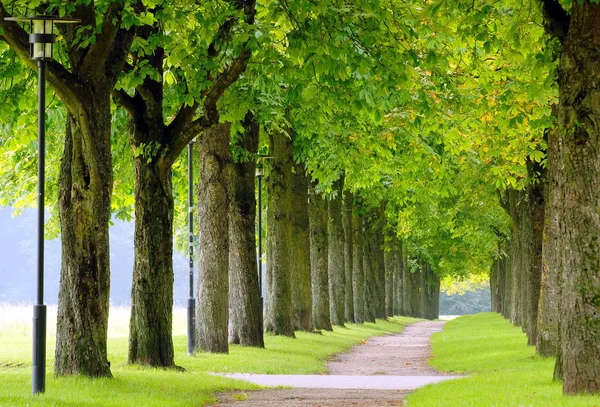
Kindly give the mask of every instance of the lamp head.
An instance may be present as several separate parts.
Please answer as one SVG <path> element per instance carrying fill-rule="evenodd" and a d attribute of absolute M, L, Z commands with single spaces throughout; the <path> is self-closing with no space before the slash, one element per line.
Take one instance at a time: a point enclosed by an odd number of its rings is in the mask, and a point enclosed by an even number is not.
<path fill-rule="evenodd" d="M 55 40 L 55 36 L 53 32 L 54 28 L 54 24 L 71 24 L 81 22 L 77 19 L 61 18 L 55 16 L 39 15 L 19 18 L 9 17 L 4 20 L 22 22 L 29 22 L 30 28 L 29 42 L 30 44 L 30 58 L 33 60 L 42 60 L 47 61 L 52 59 L 53 44 Z"/>
<path fill-rule="evenodd" d="M 262 177 L 264 173 L 263 169 L 264 170 L 262 162 L 258 162 L 256 165 L 256 177 Z"/>

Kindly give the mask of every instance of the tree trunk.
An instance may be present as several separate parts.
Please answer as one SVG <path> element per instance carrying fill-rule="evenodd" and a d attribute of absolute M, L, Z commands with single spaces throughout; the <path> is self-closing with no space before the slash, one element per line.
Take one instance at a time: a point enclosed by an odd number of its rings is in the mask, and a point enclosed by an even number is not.
<path fill-rule="evenodd" d="M 362 324 L 364 321 L 364 280 L 363 257 L 364 232 L 362 216 L 358 212 L 358 206 L 355 199 L 352 215 L 352 290 L 353 296 L 354 322 Z"/>
<path fill-rule="evenodd" d="M 344 240 L 345 276 L 345 318 L 347 322 L 355 323 L 354 310 L 353 281 L 353 240 L 352 221 L 353 199 L 352 193 L 348 191 L 344 192 L 343 213 Z"/>
<path fill-rule="evenodd" d="M 391 316 L 395 315 L 394 298 L 394 253 L 392 248 L 388 246 L 384 252 L 385 283 L 385 302 L 386 316 Z"/>
<path fill-rule="evenodd" d="M 94 377 L 111 375 L 107 354 L 107 336 L 110 280 L 109 257 L 109 225 L 113 176 L 110 148 L 110 90 L 91 92 L 90 100 L 83 104 L 88 109 L 75 116 L 68 112 L 63 158 L 61 162 L 59 181 L 59 211 L 61 228 L 62 258 L 57 324 L 55 360 L 55 375 L 81 374 Z"/>
<path fill-rule="evenodd" d="M 375 237 L 373 229 L 372 222 L 365 222 L 365 238 L 363 242 L 363 257 L 364 287 L 364 317 L 366 322 L 375 322 L 376 314 L 376 309 L 378 301 L 377 296 L 377 289 L 375 277 L 378 272 L 378 262 L 376 256 L 374 255 Z"/>
<path fill-rule="evenodd" d="M 512 280 L 512 259 L 510 255 L 510 251 L 511 243 L 506 241 L 505 247 L 507 255 L 503 257 L 504 263 L 505 276 L 504 281 L 504 290 L 505 292 L 503 306 L 503 316 L 510 321 L 511 315 L 513 297 L 512 293 L 513 289 Z"/>
<path fill-rule="evenodd" d="M 337 192 L 336 196 L 328 201 L 328 267 L 331 323 L 340 326 L 344 326 L 345 318 L 345 270 L 344 247 L 344 233 L 342 217 L 342 208 L 343 178 L 334 183 L 333 189 Z"/>
<path fill-rule="evenodd" d="M 172 337 L 173 289 L 173 195 L 170 170 L 162 171 L 157 167 L 154 159 L 149 162 L 145 156 L 138 156 L 134 159 L 135 171 L 135 238 L 133 282 L 132 287 L 128 363 L 164 367 L 174 366 L 174 354 Z"/>
<path fill-rule="evenodd" d="M 499 283 L 500 279 L 500 259 L 494 259 L 492 265 L 490 269 L 490 284 L 491 306 L 491 311 L 499 313 L 501 312 L 501 300 Z"/>
<path fill-rule="evenodd" d="M 313 331 L 312 316 L 312 299 L 311 286 L 310 253 L 309 219 L 308 214 L 308 181 L 304 165 L 295 165 L 292 177 L 292 238 L 290 246 L 292 260 L 291 265 L 293 318 L 294 329 L 308 331 Z"/>
<path fill-rule="evenodd" d="M 229 257 L 228 205 L 229 201 L 231 162 L 229 146 L 230 132 L 230 123 L 214 125 L 199 138 L 200 159 L 201 165 L 198 190 L 199 242 L 199 268 L 196 313 L 196 342 L 198 349 L 209 352 L 228 353 L 228 279 Z"/>
<path fill-rule="evenodd" d="M 404 290 L 403 283 L 404 266 L 402 258 L 403 244 L 401 240 L 394 234 L 393 260 L 394 264 L 394 275 L 393 279 L 394 289 L 394 307 L 395 315 L 406 315 L 404 311 L 404 299 L 403 294 Z"/>
<path fill-rule="evenodd" d="M 573 2 L 567 36 L 563 43 L 558 73 L 559 93 L 558 124 L 563 153 L 560 158 L 565 170 L 560 174 L 564 195 L 564 204 L 562 209 L 561 230 L 564 257 L 561 302 L 560 335 L 562 343 L 563 392 L 567 394 L 600 392 L 600 273 L 600 225 L 598 209 L 600 205 L 600 126 L 598 118 L 600 114 L 600 43 L 600 5 L 587 2 Z"/>
<path fill-rule="evenodd" d="M 529 308 L 530 299 L 533 295 L 533 282 L 531 257 L 532 239 L 531 209 L 529 200 L 526 191 L 522 191 L 521 195 L 521 201 L 519 205 L 519 217 L 520 225 L 519 229 L 520 237 L 520 259 L 521 263 L 520 267 L 521 279 L 520 298 L 519 302 L 521 307 L 520 311 L 522 326 L 522 331 L 529 335 L 531 331 L 530 322 L 530 317 L 527 312 Z"/>
<path fill-rule="evenodd" d="M 255 179 L 255 163 L 253 159 L 243 162 L 238 162 L 233 165 L 229 212 L 229 342 L 245 346 L 264 347 L 262 318 L 258 277 L 255 221 L 256 216 Z M 248 114 L 244 121 L 245 132 L 242 136 L 240 147 L 252 154 L 256 154 L 258 149 L 259 125 L 251 114 Z"/>
<path fill-rule="evenodd" d="M 284 132 L 276 132 L 269 135 L 270 151 L 273 157 L 267 184 L 268 198 L 268 226 L 267 289 L 265 324 L 265 330 L 275 335 L 281 335 L 295 337 L 292 320 L 292 301 L 290 267 L 291 262 L 290 249 L 292 228 L 291 211 L 292 141 Z"/>
<path fill-rule="evenodd" d="M 382 319 L 386 319 L 386 271 L 384 255 L 384 249 L 385 245 L 384 238 L 384 232 L 387 222 L 385 212 L 386 203 L 382 203 L 379 209 L 376 213 L 374 233 L 375 233 L 373 250 L 377 268 L 375 276 L 376 288 L 375 316 Z"/>
<path fill-rule="evenodd" d="M 408 252 L 407 248 L 403 246 L 401 255 L 402 259 L 403 269 L 403 274 L 402 278 L 403 284 L 403 289 L 402 293 L 403 299 L 403 308 L 404 314 L 402 315 L 413 317 L 415 313 L 413 305 L 414 304 L 412 284 L 412 274 L 408 262 Z"/>
<path fill-rule="evenodd" d="M 522 264 L 521 237 L 520 228 L 521 224 L 519 216 L 520 214 L 519 208 L 520 192 L 512 189 L 508 190 L 508 198 L 510 209 L 510 215 L 512 220 L 511 231 L 510 251 L 511 267 L 511 279 L 510 283 L 511 288 L 510 317 L 511 323 L 518 326 L 522 325 L 521 285 L 523 272 L 521 268 Z"/>
<path fill-rule="evenodd" d="M 548 138 L 548 181 L 546 193 L 546 206 L 542 244 L 542 267 L 541 284 L 538 311 L 538 332 L 536 346 L 537 353 L 542 356 L 556 356 L 559 349 L 559 322 L 561 273 L 562 268 L 560 220 L 561 206 L 564 201 L 560 175 L 564 170 L 561 160 L 560 141 L 556 129 L 552 129 L 547 132 Z"/>
<path fill-rule="evenodd" d="M 419 261 L 417 270 L 416 270 L 410 274 L 410 283 L 411 291 L 410 295 L 411 299 L 412 316 L 418 318 L 424 318 L 423 305 L 423 294 L 424 296 L 423 287 L 424 283 L 423 274 L 423 265 Z"/>
<path fill-rule="evenodd" d="M 432 269 L 429 264 L 425 263 L 424 265 L 423 274 L 424 283 L 423 287 L 424 291 L 423 300 L 424 318 L 431 320 L 439 318 L 439 302 L 440 280 L 436 273 Z"/>
<path fill-rule="evenodd" d="M 546 170 L 538 163 L 528 161 L 528 166 L 529 178 L 536 181 L 534 184 L 530 185 L 527 190 L 530 214 L 529 218 L 530 220 L 531 233 L 529 253 L 529 276 L 527 289 L 528 293 L 527 297 L 528 301 L 526 305 L 526 314 L 528 330 L 528 345 L 535 345 L 537 340 L 538 332 L 537 328 L 539 300 L 541 285 L 542 255 L 542 245 L 545 214 L 544 199 L 544 192 L 546 180 L 545 174 Z"/>
<path fill-rule="evenodd" d="M 327 202 L 311 188 L 309 200 L 310 238 L 310 257 L 311 269 L 313 309 L 313 325 L 315 329 L 319 329 L 332 330 L 330 315 L 330 304 L 328 280 L 328 261 Z"/>
<path fill-rule="evenodd" d="M 135 217 L 134 264 L 131 303 L 130 328 L 128 363 L 162 367 L 174 367 L 174 354 L 172 336 L 173 290 L 173 211 L 174 206 L 171 168 L 162 168 L 160 159 L 166 143 L 163 104 L 163 89 L 162 82 L 156 82 L 148 77 L 138 88 L 131 100 L 135 108 L 130 111 L 133 131 L 130 136 L 130 144 L 134 151 L 135 183 Z M 158 47 L 147 60 L 161 74 L 164 60 L 164 51 Z M 147 147 L 157 147 L 149 152 Z"/>

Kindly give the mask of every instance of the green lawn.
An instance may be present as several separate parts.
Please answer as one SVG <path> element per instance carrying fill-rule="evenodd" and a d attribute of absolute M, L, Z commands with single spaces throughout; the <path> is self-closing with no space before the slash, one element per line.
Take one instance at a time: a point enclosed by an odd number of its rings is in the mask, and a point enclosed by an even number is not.
<path fill-rule="evenodd" d="M 432 339 L 433 355 L 431 365 L 440 370 L 468 374 L 468 377 L 425 387 L 408 396 L 408 405 L 417 407 L 440 406 L 486 406 L 519 407 L 542 406 L 546 407 L 563 406 L 600 406 L 600 396 L 563 396 L 561 384 L 552 382 L 554 360 L 535 356 L 534 348 L 526 346 L 526 338 L 519 327 L 514 327 L 498 314 L 484 313 L 471 316 L 464 316 L 447 323 L 443 332 L 434 335 Z"/>
<path fill-rule="evenodd" d="M 179 310 L 174 317 L 174 343 L 176 351 L 176 363 L 187 370 L 183 372 L 146 369 L 126 365 L 127 341 L 127 312 L 122 309 L 111 309 L 111 318 L 109 330 L 109 359 L 112 364 L 113 379 L 94 380 L 78 377 L 56 379 L 52 377 L 54 339 L 53 318 L 49 320 L 47 390 L 45 396 L 31 396 L 31 330 L 28 324 L 19 321 L 29 321 L 30 308 L 4 307 L 0 305 L 0 406 L 145 406 L 192 406 L 197 407 L 215 402 L 214 393 L 218 391 L 240 391 L 258 388 L 257 386 L 238 381 L 211 376 L 205 372 L 242 372 L 296 374 L 325 372 L 325 360 L 332 354 L 342 352 L 370 336 L 401 331 L 405 324 L 415 320 L 408 318 L 393 318 L 389 321 L 379 321 L 375 324 L 352 325 L 319 335 L 298 332 L 296 339 L 269 336 L 265 337 L 266 349 L 255 349 L 232 346 L 228 355 L 199 354 L 195 358 L 186 355 L 185 310 Z M 26 315 L 25 319 L 13 317 L 20 312 Z"/>

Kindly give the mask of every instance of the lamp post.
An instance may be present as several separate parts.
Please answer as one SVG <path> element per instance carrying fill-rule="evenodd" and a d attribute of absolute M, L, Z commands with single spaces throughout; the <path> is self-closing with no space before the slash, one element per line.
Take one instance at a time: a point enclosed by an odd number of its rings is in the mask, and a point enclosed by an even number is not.
<path fill-rule="evenodd" d="M 256 175 L 258 186 L 258 197 L 257 201 L 258 213 L 258 257 L 257 261 L 258 267 L 259 290 L 260 302 L 260 310 L 261 318 L 263 313 L 264 303 L 263 289 L 262 272 L 262 182 L 262 178 L 264 174 L 262 159 L 256 163 Z"/>
<path fill-rule="evenodd" d="M 37 293 L 33 319 L 33 354 L 32 387 L 33 394 L 45 393 L 46 335 L 46 307 L 44 303 L 44 209 L 45 187 L 45 80 L 46 62 L 52 60 L 52 45 L 55 39 L 54 30 L 54 23 L 76 23 L 80 21 L 76 19 L 68 19 L 42 15 L 44 16 L 31 16 L 23 18 L 4 18 L 9 21 L 29 22 L 30 33 L 29 37 L 30 49 L 30 58 L 37 61 L 38 69 L 38 220 L 37 243 L 38 252 L 37 261 Z"/>
<path fill-rule="evenodd" d="M 195 313 L 194 282 L 194 261 L 193 257 L 194 253 L 194 239 L 193 216 L 194 201 L 193 184 L 193 141 L 188 144 L 188 224 L 189 246 L 189 295 L 187 307 L 187 322 L 188 348 L 187 352 L 189 356 L 193 356 L 195 353 Z"/>

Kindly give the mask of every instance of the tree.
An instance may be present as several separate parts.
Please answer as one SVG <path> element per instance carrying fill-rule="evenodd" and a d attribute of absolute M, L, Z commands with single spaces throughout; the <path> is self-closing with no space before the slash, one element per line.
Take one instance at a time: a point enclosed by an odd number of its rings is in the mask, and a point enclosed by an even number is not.
<path fill-rule="evenodd" d="M 282 131 L 274 131 L 269 134 L 269 151 L 273 157 L 267 182 L 268 202 L 267 290 L 265 322 L 265 331 L 278 335 L 295 337 L 292 319 L 292 292 L 290 270 L 291 259 L 288 244 L 291 240 L 292 227 L 291 210 L 291 201 L 292 153 L 293 145 L 289 133 Z"/>
<path fill-rule="evenodd" d="M 600 363 L 600 352 L 597 345 L 599 339 L 598 302 L 600 291 L 598 284 L 599 267 L 597 260 L 600 254 L 599 229 L 596 211 L 600 201 L 599 182 L 598 177 L 600 173 L 596 157 L 600 131 L 593 118 L 600 108 L 595 101 L 600 91 L 595 79 L 600 61 L 596 50 L 600 43 L 600 36 L 596 28 L 600 22 L 600 5 L 588 1 L 573 2 L 569 14 L 557 1 L 545 0 L 541 2 L 546 30 L 561 42 L 561 55 L 558 72 L 559 100 L 557 112 L 558 120 L 557 136 L 561 147 L 557 156 L 550 155 L 555 161 L 548 162 L 550 167 L 564 168 L 559 177 L 559 192 L 565 201 L 560 209 L 560 248 L 564 261 L 561 270 L 560 328 L 563 382 L 563 393 L 594 393 L 600 391 L 599 369 Z M 557 185 L 551 182 L 550 196 Z"/>
<path fill-rule="evenodd" d="M 312 331 L 313 327 L 312 318 L 312 303 L 310 257 L 310 240 L 308 206 L 308 179 L 303 164 L 295 164 L 292 176 L 292 209 L 291 213 L 292 219 L 291 256 L 293 260 L 290 265 L 290 271 L 292 282 L 292 299 L 294 326 L 296 330 Z"/>
<path fill-rule="evenodd" d="M 242 148 L 237 159 L 233 165 L 229 211 L 229 342 L 247 346 L 264 347 L 261 310 L 256 253 L 255 225 L 256 213 L 255 182 L 255 161 L 248 154 L 256 154 L 258 149 L 259 133 L 259 125 L 252 113 L 248 113 L 244 121 L 244 131 L 241 136 L 238 146 Z"/>
<path fill-rule="evenodd" d="M 122 69 L 134 35 L 123 22 L 123 16 L 135 14 L 131 2 L 109 2 L 107 8 L 97 9 L 95 3 L 72 4 L 68 9 L 71 17 L 81 19 L 81 26 L 90 28 L 88 32 L 72 27 L 61 27 L 61 35 L 65 38 L 68 60 L 63 66 L 58 62 L 48 62 L 48 80 L 68 110 L 66 125 L 63 159 L 60 169 L 59 190 L 59 207 L 62 248 L 62 260 L 55 361 L 55 375 L 82 374 L 89 376 L 111 376 L 106 347 L 108 319 L 108 298 L 110 282 L 108 231 L 111 203 L 112 181 L 112 160 L 110 150 L 111 124 L 110 96 Z M 13 23 L 6 22 L 8 1 L 0 2 L 0 25 L 3 39 L 34 69 L 34 62 L 29 60 L 29 48 L 26 31 Z M 64 14 L 67 8 L 53 3 L 49 10 Z"/>
<path fill-rule="evenodd" d="M 328 273 L 328 253 L 329 249 L 328 242 L 327 201 L 316 191 L 314 186 L 311 186 L 309 192 L 309 212 L 310 234 L 310 250 L 312 293 L 313 303 L 312 307 L 313 313 L 313 328 L 332 331 L 330 312 L 329 280 Z"/>
<path fill-rule="evenodd" d="M 328 273 L 331 323 L 335 325 L 344 326 L 345 318 L 345 268 L 344 245 L 344 234 L 342 214 L 343 179 L 339 179 L 333 186 L 335 195 L 328 200 L 328 215 L 327 219 L 328 223 L 327 227 L 328 237 Z"/>

